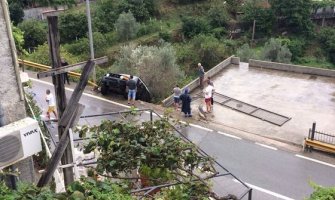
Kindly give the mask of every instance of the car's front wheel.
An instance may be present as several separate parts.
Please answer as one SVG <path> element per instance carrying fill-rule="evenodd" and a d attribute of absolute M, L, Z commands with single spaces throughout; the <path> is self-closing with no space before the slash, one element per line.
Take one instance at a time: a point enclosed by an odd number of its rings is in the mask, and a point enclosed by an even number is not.
<path fill-rule="evenodd" d="M 108 87 L 104 84 L 102 84 L 101 89 L 101 91 L 102 95 L 106 95 L 108 92 Z"/>

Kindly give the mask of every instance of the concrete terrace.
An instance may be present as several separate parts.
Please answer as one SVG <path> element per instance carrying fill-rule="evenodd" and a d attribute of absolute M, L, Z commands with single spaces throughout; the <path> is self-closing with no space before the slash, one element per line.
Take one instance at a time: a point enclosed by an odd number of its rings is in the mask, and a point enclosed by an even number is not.
<path fill-rule="evenodd" d="M 223 124 L 223 125 L 259 135 L 297 144 L 302 144 L 303 138 L 307 136 L 309 129 L 314 121 L 317 123 L 317 130 L 335 134 L 335 79 L 328 77 L 290 72 L 254 67 L 249 67 L 248 63 L 240 63 L 240 65 L 231 65 L 225 68 L 213 78 L 216 92 L 223 94 L 230 97 L 273 112 L 292 118 L 282 126 L 278 126 L 243 113 L 238 112 L 218 104 L 214 104 L 214 116 L 209 117 L 209 121 Z M 203 99 L 198 99 L 193 102 L 193 110 L 196 111 L 199 104 L 203 103 Z M 193 96 L 200 91 L 194 90 Z"/>

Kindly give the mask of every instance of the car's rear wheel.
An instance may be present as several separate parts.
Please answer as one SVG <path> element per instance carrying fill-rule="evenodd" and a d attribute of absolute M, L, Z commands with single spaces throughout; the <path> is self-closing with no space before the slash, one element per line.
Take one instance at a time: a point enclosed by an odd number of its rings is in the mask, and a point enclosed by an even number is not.
<path fill-rule="evenodd" d="M 108 92 L 108 87 L 104 84 L 102 84 L 101 89 L 101 91 L 102 95 L 106 95 Z"/>

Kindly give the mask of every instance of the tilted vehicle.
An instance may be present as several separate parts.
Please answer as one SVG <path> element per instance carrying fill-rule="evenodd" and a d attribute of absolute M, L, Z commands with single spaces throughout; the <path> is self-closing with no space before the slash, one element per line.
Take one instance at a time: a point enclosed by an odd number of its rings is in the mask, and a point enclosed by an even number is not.
<path fill-rule="evenodd" d="M 102 79 L 101 82 L 101 93 L 104 95 L 108 94 L 109 92 L 122 95 L 127 99 L 128 93 L 127 81 L 130 79 L 130 75 L 126 74 L 107 73 Z M 136 99 L 148 102 L 152 101 L 151 100 L 152 96 L 148 88 L 145 84 L 139 77 L 133 75 L 133 79 L 136 81 L 137 85 Z"/>

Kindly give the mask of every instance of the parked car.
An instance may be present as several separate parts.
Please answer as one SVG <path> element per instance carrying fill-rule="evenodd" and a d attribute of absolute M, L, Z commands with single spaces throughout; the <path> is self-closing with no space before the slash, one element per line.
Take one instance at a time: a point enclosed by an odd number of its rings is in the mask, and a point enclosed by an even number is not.
<path fill-rule="evenodd" d="M 128 95 L 128 91 L 127 82 L 130 78 L 130 75 L 126 74 L 107 73 L 102 79 L 101 82 L 101 92 L 103 95 L 107 95 L 109 93 L 119 94 L 124 96 L 126 99 Z M 145 84 L 139 77 L 133 75 L 133 79 L 137 82 L 137 86 L 136 99 L 148 102 L 152 101 L 151 100 L 152 96 L 148 88 Z"/>

